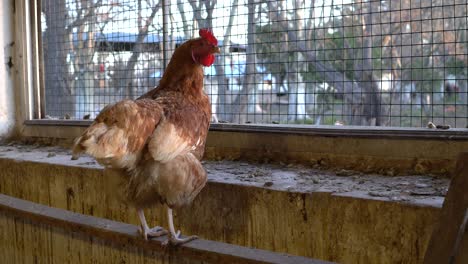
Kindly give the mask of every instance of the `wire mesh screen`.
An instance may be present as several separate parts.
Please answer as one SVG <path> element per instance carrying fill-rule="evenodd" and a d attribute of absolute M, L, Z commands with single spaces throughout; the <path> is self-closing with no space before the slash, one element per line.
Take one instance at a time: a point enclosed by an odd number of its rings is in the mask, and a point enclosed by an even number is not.
<path fill-rule="evenodd" d="M 92 119 L 107 104 L 126 98 L 135 98 L 156 86 L 174 49 L 185 40 L 196 37 L 199 28 L 211 27 L 219 41 L 222 53 L 218 56 L 213 66 L 205 68 L 205 89 L 212 102 L 213 122 L 313 124 L 318 125 L 354 125 L 424 127 L 429 122 L 465 128 L 468 118 L 467 78 L 468 74 L 468 46 L 467 42 L 468 6 L 467 0 L 451 0 L 329 1 L 276 1 L 236 0 L 227 1 L 205 0 L 194 1 L 118 0 L 42 0 L 42 40 L 44 59 L 46 118 Z"/>

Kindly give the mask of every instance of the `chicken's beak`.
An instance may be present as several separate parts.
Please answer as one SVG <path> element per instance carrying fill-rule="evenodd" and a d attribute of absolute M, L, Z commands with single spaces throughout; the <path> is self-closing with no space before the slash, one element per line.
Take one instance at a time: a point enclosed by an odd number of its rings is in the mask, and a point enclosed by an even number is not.
<path fill-rule="evenodd" d="M 221 52 L 219 47 L 215 46 L 212 48 L 212 52 L 213 54 L 218 53 L 219 54 Z"/>

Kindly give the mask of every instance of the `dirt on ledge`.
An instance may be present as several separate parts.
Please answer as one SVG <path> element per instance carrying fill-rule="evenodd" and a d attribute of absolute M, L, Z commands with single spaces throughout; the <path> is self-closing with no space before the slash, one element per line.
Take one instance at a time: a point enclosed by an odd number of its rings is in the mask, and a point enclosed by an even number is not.
<path fill-rule="evenodd" d="M 429 175 L 407 175 L 391 176 L 391 173 L 384 174 L 367 174 L 349 170 L 337 169 L 328 169 L 318 166 L 310 167 L 294 164 L 264 164 L 239 161 L 216 161 L 204 160 L 203 163 L 209 175 L 209 181 L 224 183 L 252 186 L 274 190 L 305 193 L 318 192 L 326 192 L 338 195 L 372 199 L 412 203 L 440 207 L 447 192 L 450 179 Z M 71 160 L 71 150 L 56 146 L 28 145 L 13 142 L 8 144 L 0 145 L 0 158 L 21 161 L 29 161 L 63 165 L 96 168 L 103 168 L 91 157 L 84 156 L 77 160 Z"/>

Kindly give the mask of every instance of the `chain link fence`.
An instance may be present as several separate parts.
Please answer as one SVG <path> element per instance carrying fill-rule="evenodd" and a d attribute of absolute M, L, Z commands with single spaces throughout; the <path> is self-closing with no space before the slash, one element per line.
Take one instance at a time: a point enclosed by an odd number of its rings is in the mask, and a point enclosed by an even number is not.
<path fill-rule="evenodd" d="M 186 40 L 197 36 L 199 28 L 212 28 L 219 41 L 222 52 L 213 66 L 206 68 L 205 89 L 212 102 L 213 122 L 290 124 L 388 126 L 405 127 L 424 127 L 430 122 L 458 127 L 466 127 L 468 118 L 467 80 L 468 76 L 467 0 L 458 0 L 322 1 L 283 1 L 232 0 L 228 1 L 205 0 L 193 1 L 121 0 L 41 0 L 41 22 L 45 92 L 45 111 L 43 118 L 87 119 L 95 117 L 105 105 L 126 98 L 135 98 L 156 86 L 174 49 Z"/>

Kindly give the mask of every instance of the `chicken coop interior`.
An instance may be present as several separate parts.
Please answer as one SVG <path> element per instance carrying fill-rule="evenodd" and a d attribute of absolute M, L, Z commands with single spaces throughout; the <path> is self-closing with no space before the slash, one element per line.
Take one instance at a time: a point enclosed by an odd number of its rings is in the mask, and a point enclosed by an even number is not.
<path fill-rule="evenodd" d="M 234 0 L 10 0 L 1 2 L 0 62 L 0 253 L 3 263 L 385 263 L 468 263 L 468 0 L 282 0 L 278 1 Z"/>

